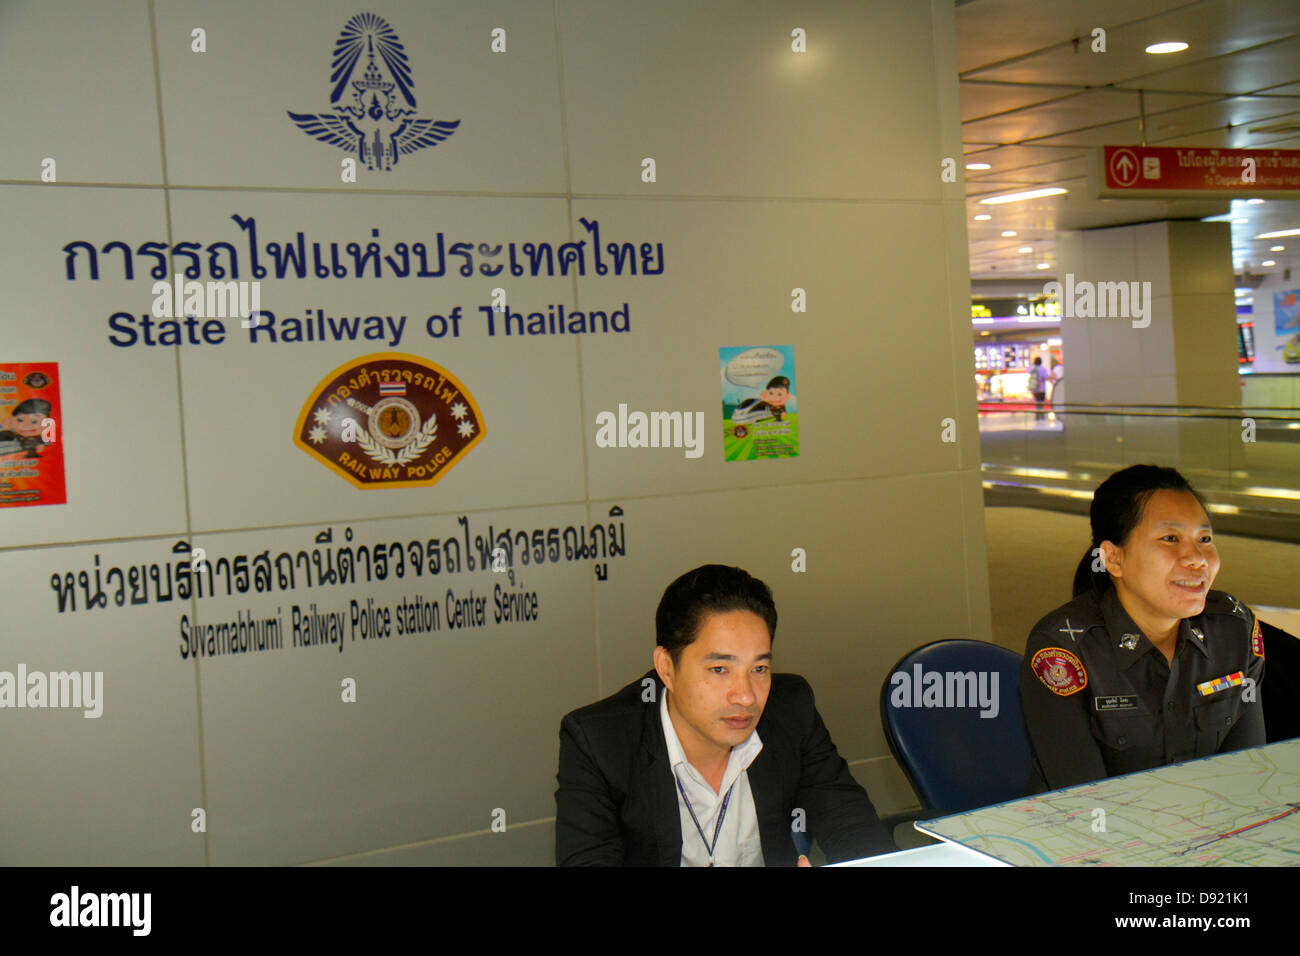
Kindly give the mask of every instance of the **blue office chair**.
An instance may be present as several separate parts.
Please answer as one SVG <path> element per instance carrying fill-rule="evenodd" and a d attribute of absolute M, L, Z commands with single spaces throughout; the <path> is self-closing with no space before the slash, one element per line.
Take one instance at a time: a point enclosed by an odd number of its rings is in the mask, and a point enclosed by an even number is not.
<path fill-rule="evenodd" d="M 1022 713 L 1018 682 L 1022 656 L 993 644 L 970 640 L 945 640 L 924 645 L 907 654 L 893 667 L 882 688 L 880 699 L 882 724 L 890 749 L 923 804 L 922 809 L 893 815 L 883 821 L 891 832 L 898 823 L 947 815 L 1022 797 L 1032 766 L 1033 754 Z M 986 694 L 996 700 L 996 716 L 982 718 L 979 694 L 981 673 Z M 935 706 L 934 682 L 925 679 L 932 671 L 942 675 L 941 706 Z M 974 673 L 976 693 L 970 694 L 971 680 L 953 677 Z M 994 674 L 997 678 L 997 694 L 992 696 Z M 983 710 L 994 712 L 991 703 Z"/>

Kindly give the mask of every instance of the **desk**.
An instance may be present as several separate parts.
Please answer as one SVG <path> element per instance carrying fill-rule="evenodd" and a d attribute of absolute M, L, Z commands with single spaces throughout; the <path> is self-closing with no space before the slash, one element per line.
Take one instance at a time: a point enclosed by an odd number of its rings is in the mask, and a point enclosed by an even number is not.
<path fill-rule="evenodd" d="M 1255 866 L 1300 866 L 1300 738 L 1121 776 L 915 824 L 918 830 L 1017 866 L 1072 865 L 1182 866 L 1232 865 Z"/>
<path fill-rule="evenodd" d="M 828 867 L 982 867 L 991 866 L 998 867 L 1011 865 L 956 844 L 944 842 L 939 844 L 828 865 Z"/>

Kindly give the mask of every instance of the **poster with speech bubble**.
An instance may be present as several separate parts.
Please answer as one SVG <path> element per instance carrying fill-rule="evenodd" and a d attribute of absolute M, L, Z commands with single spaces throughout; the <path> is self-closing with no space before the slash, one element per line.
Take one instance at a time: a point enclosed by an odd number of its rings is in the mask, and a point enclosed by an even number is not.
<path fill-rule="evenodd" d="M 59 390 L 58 364 L 54 362 L 38 363 L 0 363 L 0 507 L 66 504 L 65 478 L 61 438 L 62 423 Z"/>
<path fill-rule="evenodd" d="M 1293 289 L 1274 293 L 1274 304 L 1275 330 L 1278 335 L 1292 334 L 1300 330 L 1300 289 Z"/>
<path fill-rule="evenodd" d="M 799 457 L 798 422 L 794 357 L 792 345 L 748 347 L 724 347 L 719 349 L 721 381 L 724 461 L 734 461 Z"/>

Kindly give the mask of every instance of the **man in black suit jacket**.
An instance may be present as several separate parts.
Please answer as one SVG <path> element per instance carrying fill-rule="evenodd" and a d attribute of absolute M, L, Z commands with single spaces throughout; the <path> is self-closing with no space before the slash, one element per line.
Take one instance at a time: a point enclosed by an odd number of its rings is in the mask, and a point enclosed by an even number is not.
<path fill-rule="evenodd" d="M 839 755 L 815 707 L 811 686 L 799 675 L 770 673 L 771 644 L 777 617 L 769 588 L 740 569 L 707 564 L 678 578 L 666 590 L 656 616 L 655 669 L 604 700 L 571 712 L 562 720 L 557 794 L 556 857 L 558 865 L 682 866 L 688 852 L 712 864 L 721 829 L 700 822 L 670 761 L 664 723 L 666 713 L 678 742 L 676 747 L 717 799 L 725 776 L 745 775 L 747 788 L 733 806 L 721 801 L 721 817 L 731 809 L 733 831 L 750 794 L 765 866 L 792 865 L 797 861 L 791 826 L 797 821 L 833 863 L 894 850 L 867 796 Z M 729 752 L 753 745 L 756 732 L 762 748 L 743 771 L 735 767 Z M 683 819 L 693 822 L 684 834 Z"/>

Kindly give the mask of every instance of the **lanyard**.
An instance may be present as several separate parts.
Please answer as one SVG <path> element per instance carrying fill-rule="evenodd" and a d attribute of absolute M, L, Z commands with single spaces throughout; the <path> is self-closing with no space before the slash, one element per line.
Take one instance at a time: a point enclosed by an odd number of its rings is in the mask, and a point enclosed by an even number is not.
<path fill-rule="evenodd" d="M 718 843 L 721 828 L 736 781 L 729 788 L 724 798 L 717 818 L 712 846 L 705 836 L 680 779 L 674 770 L 674 776 L 686 807 L 697 830 L 709 854 L 709 866 L 714 867 L 714 853 Z"/>

